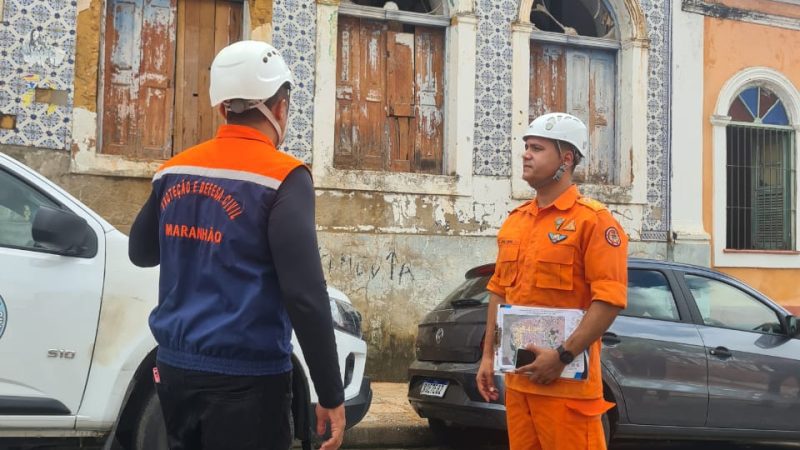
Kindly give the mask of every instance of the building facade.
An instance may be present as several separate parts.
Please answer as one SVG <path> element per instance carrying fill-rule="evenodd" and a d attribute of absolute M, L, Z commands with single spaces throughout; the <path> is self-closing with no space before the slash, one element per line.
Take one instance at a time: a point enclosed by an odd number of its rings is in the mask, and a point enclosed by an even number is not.
<path fill-rule="evenodd" d="M 800 295 L 792 282 L 800 273 L 800 254 L 797 242 L 797 156 L 800 144 L 797 135 L 800 128 L 800 57 L 792 50 L 800 45 L 800 2 L 793 0 L 683 0 L 679 14 L 686 26 L 698 55 L 687 55 L 679 75 L 676 69 L 674 110 L 688 115 L 682 142 L 675 142 L 673 215 L 681 214 L 691 224 L 703 223 L 695 236 L 705 235 L 711 249 L 711 265 L 752 285 L 796 313 L 800 313 Z M 701 122 L 701 127 L 692 129 L 690 122 Z"/>
<path fill-rule="evenodd" d="M 703 16 L 687 12 L 680 3 L 649 0 L 436 0 L 398 1 L 252 0 L 4 0 L 0 44 L 5 53 L 0 70 L 0 142 L 3 150 L 51 177 L 125 232 L 149 192 L 149 179 L 159 162 L 188 146 L 212 136 L 219 121 L 208 104 L 208 69 L 217 49 L 241 37 L 272 41 L 292 67 L 296 79 L 285 150 L 310 164 L 317 188 L 317 217 L 321 256 L 328 282 L 347 293 L 365 316 L 364 329 L 370 348 L 369 372 L 380 379 L 402 379 L 413 355 L 417 321 L 459 283 L 468 268 L 495 260 L 495 234 L 510 210 L 534 194 L 521 179 L 522 135 L 531 118 L 548 111 L 568 111 L 588 122 L 591 133 L 591 152 L 577 173 L 584 193 L 606 203 L 631 237 L 631 255 L 709 264 L 711 247 L 703 200 L 695 207 L 682 204 L 685 187 L 673 196 L 672 141 L 698 139 L 702 109 L 674 91 L 672 81 L 687 78 L 678 62 L 685 60 L 702 76 L 702 48 L 695 46 L 674 58 L 675 43 L 704 38 Z M 697 111 L 693 124 L 673 102 Z M 705 191 L 700 172 L 692 201 Z M 697 36 L 675 32 L 688 21 Z"/>

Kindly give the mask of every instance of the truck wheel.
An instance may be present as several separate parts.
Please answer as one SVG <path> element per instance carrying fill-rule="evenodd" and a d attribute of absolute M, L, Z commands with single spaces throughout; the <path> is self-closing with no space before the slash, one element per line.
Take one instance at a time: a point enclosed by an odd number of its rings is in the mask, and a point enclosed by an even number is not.
<path fill-rule="evenodd" d="M 166 433 L 166 429 L 158 397 L 155 391 L 151 391 L 145 400 L 134 429 L 134 435 L 133 450 L 168 450 Z"/>

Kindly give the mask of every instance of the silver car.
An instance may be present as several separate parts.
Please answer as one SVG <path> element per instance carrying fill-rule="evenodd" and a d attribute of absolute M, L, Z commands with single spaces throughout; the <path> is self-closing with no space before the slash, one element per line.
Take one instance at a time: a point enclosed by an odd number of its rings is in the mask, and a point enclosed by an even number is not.
<path fill-rule="evenodd" d="M 797 318 L 759 292 L 730 277 L 706 268 L 654 260 L 633 259 L 629 260 L 628 306 L 603 337 L 602 366 L 604 396 L 617 405 L 603 417 L 608 437 L 641 438 L 661 437 L 694 439 L 779 440 L 800 440 L 800 341 Z M 409 401 L 420 416 L 428 419 L 432 428 L 440 430 L 451 424 L 502 429 L 506 427 L 502 395 L 494 404 L 483 401 L 476 388 L 475 375 L 479 366 L 489 294 L 485 287 L 494 269 L 491 263 L 468 271 L 464 282 L 426 316 L 419 326 L 415 359 L 409 370 Z M 495 381 L 503 394 L 501 376 Z"/>

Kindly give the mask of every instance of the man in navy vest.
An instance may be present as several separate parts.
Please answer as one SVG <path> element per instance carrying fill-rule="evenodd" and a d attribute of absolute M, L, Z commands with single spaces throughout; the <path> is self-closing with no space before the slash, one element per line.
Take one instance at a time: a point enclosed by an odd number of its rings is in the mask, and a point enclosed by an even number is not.
<path fill-rule="evenodd" d="M 160 265 L 159 303 L 150 316 L 150 327 L 159 345 L 154 378 L 166 423 L 170 449 L 289 449 L 293 439 L 291 411 L 292 386 L 291 333 L 295 329 L 319 399 L 317 410 L 317 432 L 322 435 L 328 423 L 332 433 L 321 449 L 334 450 L 341 446 L 345 425 L 344 397 L 328 296 L 318 251 L 314 211 L 314 189 L 309 169 L 300 161 L 277 150 L 285 135 L 293 75 L 277 50 L 265 42 L 241 41 L 222 49 L 212 63 L 210 85 L 211 102 L 227 120 L 214 138 L 180 153 L 161 166 L 153 177 L 151 194 L 132 226 L 129 244 L 130 260 L 140 266 Z"/>

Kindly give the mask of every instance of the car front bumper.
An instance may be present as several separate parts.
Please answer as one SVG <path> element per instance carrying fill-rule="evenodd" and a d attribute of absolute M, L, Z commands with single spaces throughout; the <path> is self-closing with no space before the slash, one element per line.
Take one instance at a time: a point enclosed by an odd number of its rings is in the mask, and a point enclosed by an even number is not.
<path fill-rule="evenodd" d="M 411 405 L 420 417 L 441 420 L 456 425 L 506 430 L 506 422 L 504 402 L 504 385 L 502 376 L 495 376 L 495 384 L 501 394 L 496 402 L 485 402 L 477 391 L 476 375 L 479 364 L 449 363 L 441 363 L 414 361 L 409 369 L 409 383 L 408 398 Z M 421 386 L 427 380 L 446 381 L 448 386 L 442 398 L 433 397 L 421 394 Z"/>
<path fill-rule="evenodd" d="M 357 396 L 345 402 L 346 426 L 346 430 L 354 426 L 362 420 L 368 411 L 371 404 L 372 396 L 371 381 L 369 377 L 363 376 L 361 386 Z"/>

